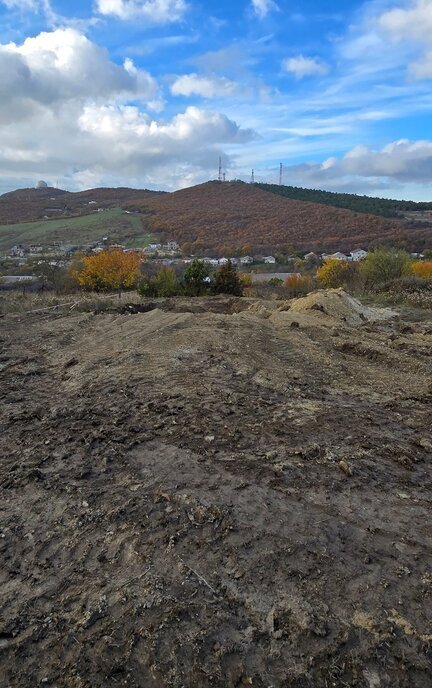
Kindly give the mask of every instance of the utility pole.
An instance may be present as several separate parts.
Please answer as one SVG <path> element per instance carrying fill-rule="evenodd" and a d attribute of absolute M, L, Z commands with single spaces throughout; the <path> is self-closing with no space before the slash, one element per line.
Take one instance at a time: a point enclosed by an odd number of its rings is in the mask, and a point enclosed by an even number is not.
<path fill-rule="evenodd" d="M 218 181 L 221 182 L 223 181 L 222 166 L 222 159 L 223 158 L 219 157 L 219 166 Z"/>
<path fill-rule="evenodd" d="M 279 181 L 279 183 L 280 187 L 282 185 L 283 169 L 283 165 L 284 164 L 280 163 Z"/>
<path fill-rule="evenodd" d="M 254 184 L 255 182 L 254 169 L 252 169 L 251 178 L 251 184 Z"/>

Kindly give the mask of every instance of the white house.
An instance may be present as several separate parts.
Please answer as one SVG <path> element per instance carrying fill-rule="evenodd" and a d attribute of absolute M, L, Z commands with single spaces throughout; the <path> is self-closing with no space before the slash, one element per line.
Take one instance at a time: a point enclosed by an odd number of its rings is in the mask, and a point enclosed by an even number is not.
<path fill-rule="evenodd" d="M 219 265 L 224 265 L 228 264 L 229 260 L 228 258 L 223 257 L 219 259 L 218 262 Z"/>
<path fill-rule="evenodd" d="M 145 247 L 144 251 L 149 253 L 157 251 L 162 248 L 162 245 L 159 243 L 150 243 L 149 245 Z"/>
<path fill-rule="evenodd" d="M 19 257 L 24 257 L 25 255 L 28 251 L 23 245 L 17 245 L 12 247 L 9 253 L 10 256 Z"/>
<path fill-rule="evenodd" d="M 168 251 L 177 251 L 179 248 L 178 242 L 170 240 L 172 241 L 168 241 L 166 246 Z"/>
<path fill-rule="evenodd" d="M 244 265 L 248 265 L 253 263 L 254 261 L 253 257 L 249 256 L 244 256 L 240 258 L 240 263 Z"/>
<path fill-rule="evenodd" d="M 343 261 L 347 261 L 351 259 L 349 257 L 344 254 L 340 252 L 334 252 L 336 253 L 330 255 L 326 255 L 326 258 L 331 259 L 332 259 Z"/>
<path fill-rule="evenodd" d="M 368 255 L 367 251 L 366 251 L 362 249 L 356 249 L 350 252 L 350 254 L 352 261 L 359 261 L 363 259 Z"/>
<path fill-rule="evenodd" d="M 276 264 L 276 260 L 275 257 L 271 256 L 268 256 L 264 257 L 264 263 L 267 264 Z"/>
<path fill-rule="evenodd" d="M 317 254 L 313 252 L 309 252 L 304 256 L 304 260 L 316 260 L 319 258 Z"/>

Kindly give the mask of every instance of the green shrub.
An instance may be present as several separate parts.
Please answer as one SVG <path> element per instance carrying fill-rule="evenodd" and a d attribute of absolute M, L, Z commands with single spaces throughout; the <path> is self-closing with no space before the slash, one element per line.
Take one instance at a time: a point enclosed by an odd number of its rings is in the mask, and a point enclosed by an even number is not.
<path fill-rule="evenodd" d="M 214 276 L 214 280 L 213 289 L 216 294 L 231 294 L 237 296 L 241 296 L 243 290 L 241 280 L 234 265 L 229 260 L 228 263 L 219 267 Z"/>
<path fill-rule="evenodd" d="M 185 293 L 190 296 L 199 296 L 205 293 L 208 288 L 208 284 L 206 281 L 209 275 L 209 267 L 202 260 L 194 259 L 188 266 L 184 274 L 184 283 Z"/>
<path fill-rule="evenodd" d="M 410 275 L 412 262 L 409 254 L 402 250 L 394 249 L 377 249 L 369 254 L 360 264 L 360 273 L 367 288 L 373 288 L 388 281 L 405 277 Z"/>

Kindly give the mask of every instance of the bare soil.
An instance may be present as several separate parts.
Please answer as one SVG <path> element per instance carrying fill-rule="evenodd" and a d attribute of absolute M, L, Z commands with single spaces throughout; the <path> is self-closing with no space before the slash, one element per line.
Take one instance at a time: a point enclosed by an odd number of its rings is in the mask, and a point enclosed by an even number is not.
<path fill-rule="evenodd" d="M 4 315 L 0 321 L 1 428 L 0 445 L 0 686 L 18 687 L 53 686 L 60 688 L 146 687 L 367 688 L 430 688 L 432 664 L 432 391 L 431 372 L 432 315 L 410 324 L 397 317 L 349 326 L 345 315 L 320 309 L 291 311 L 279 303 L 220 298 L 165 301 L 109 313 L 54 312 Z"/>

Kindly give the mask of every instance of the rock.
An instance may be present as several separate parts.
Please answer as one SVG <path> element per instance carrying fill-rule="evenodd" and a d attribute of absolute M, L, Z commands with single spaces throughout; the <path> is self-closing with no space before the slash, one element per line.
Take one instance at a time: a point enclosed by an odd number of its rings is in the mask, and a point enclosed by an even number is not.
<path fill-rule="evenodd" d="M 340 333 L 338 329 L 334 327 L 330 330 L 330 335 L 333 337 L 339 337 L 340 335 Z"/>
<path fill-rule="evenodd" d="M 290 327 L 293 328 L 299 328 L 300 326 L 298 321 L 293 321 L 292 323 L 291 321 Z"/>
<path fill-rule="evenodd" d="M 213 443 L 215 440 L 215 436 L 213 435 L 206 435 L 204 439 L 206 443 Z"/>
<path fill-rule="evenodd" d="M 353 470 L 352 466 L 346 461 L 344 460 L 340 460 L 338 466 L 339 464 L 339 467 L 346 475 L 350 477 L 352 476 L 354 471 Z"/>
<path fill-rule="evenodd" d="M 46 479 L 46 476 L 40 469 L 36 468 L 35 468 L 28 470 L 27 477 L 30 478 L 34 479 L 38 481 L 42 481 Z"/>
<path fill-rule="evenodd" d="M 270 451 L 265 454 L 265 458 L 269 460 L 273 460 L 277 458 L 278 456 L 278 452 L 275 450 L 271 450 L 273 451 Z"/>
<path fill-rule="evenodd" d="M 418 446 L 422 447 L 422 448 L 427 450 L 432 451 L 432 442 L 430 441 L 426 438 L 420 438 L 417 442 Z"/>

